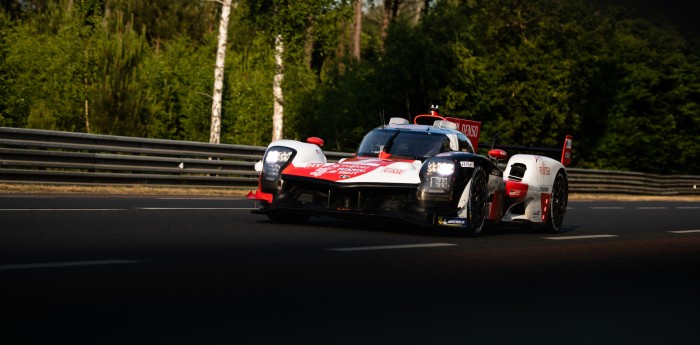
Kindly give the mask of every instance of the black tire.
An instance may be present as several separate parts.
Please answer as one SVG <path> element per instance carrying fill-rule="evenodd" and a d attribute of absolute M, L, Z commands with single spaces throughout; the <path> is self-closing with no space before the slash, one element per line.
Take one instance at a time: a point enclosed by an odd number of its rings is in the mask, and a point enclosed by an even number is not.
<path fill-rule="evenodd" d="M 554 233 L 559 233 L 562 226 L 568 203 L 568 182 L 565 174 L 561 171 L 559 171 L 556 176 L 553 184 L 550 202 L 550 208 L 547 216 L 545 228 L 547 232 Z"/>
<path fill-rule="evenodd" d="M 464 192 L 469 193 L 466 206 L 466 216 L 468 224 L 467 230 L 471 235 L 476 236 L 482 233 L 487 215 L 488 200 L 487 177 L 484 171 L 478 167 L 477 167 L 473 173 L 469 187 L 470 188 Z"/>
<path fill-rule="evenodd" d="M 310 216 L 302 215 L 279 214 L 267 214 L 269 219 L 275 222 L 291 224 L 304 224 L 309 220 Z"/>

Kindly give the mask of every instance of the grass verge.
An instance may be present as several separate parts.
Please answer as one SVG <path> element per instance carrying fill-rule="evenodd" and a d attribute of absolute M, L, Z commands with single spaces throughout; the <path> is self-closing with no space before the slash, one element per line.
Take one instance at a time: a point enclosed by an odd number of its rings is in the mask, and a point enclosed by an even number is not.
<path fill-rule="evenodd" d="M 126 196 L 149 196 L 153 195 L 162 196 L 190 196 L 194 197 L 198 196 L 215 197 L 238 197 L 245 196 L 248 192 L 255 188 L 226 188 L 204 187 L 167 187 L 136 185 L 113 186 L 99 185 L 94 186 L 80 185 L 53 185 L 31 184 L 0 184 L 0 193 L 5 195 L 12 194 L 38 195 L 43 194 L 78 195 L 103 195 Z"/>

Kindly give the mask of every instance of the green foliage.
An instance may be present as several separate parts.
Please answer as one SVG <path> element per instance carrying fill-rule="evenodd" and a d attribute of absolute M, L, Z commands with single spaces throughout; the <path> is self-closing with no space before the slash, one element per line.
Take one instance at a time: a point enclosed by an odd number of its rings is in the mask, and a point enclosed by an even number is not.
<path fill-rule="evenodd" d="M 211 93 L 213 64 L 211 49 L 198 46 L 185 37 L 181 37 L 170 41 L 166 48 L 150 54 L 143 62 L 141 68 L 142 87 L 145 100 L 145 106 L 143 110 L 147 119 L 147 137 L 181 140 L 208 141 L 209 135 L 209 118 L 211 110 L 211 97 L 206 94 Z"/>
<path fill-rule="evenodd" d="M 220 6 L 216 2 L 210 1 L 134 0 L 104 0 L 107 9 L 106 18 L 111 31 L 118 30 L 117 26 L 127 24 L 122 23 L 123 19 L 128 19 L 131 26 L 138 31 L 144 29 L 149 42 L 154 48 L 159 49 L 161 45 L 180 36 L 188 37 L 199 44 L 207 43 L 207 36 L 218 29 L 219 11 Z M 127 18 L 120 18 L 124 14 Z"/>
<path fill-rule="evenodd" d="M 10 86 L 12 82 L 13 74 L 9 67 L 5 62 L 8 48 L 8 44 L 6 37 L 10 29 L 10 22 L 9 15 L 2 9 L 0 9 L 0 126 L 11 126 L 12 122 L 10 118 L 9 101 L 12 96 Z"/>
<path fill-rule="evenodd" d="M 273 105 L 271 95 L 272 85 L 273 51 L 264 38 L 258 37 L 239 50 L 231 52 L 227 57 L 225 86 L 224 113 L 224 123 L 223 140 L 227 142 L 251 145 L 265 146 L 270 142 L 272 126 L 271 117 Z"/>
<path fill-rule="evenodd" d="M 698 121 L 700 117 L 700 78 L 697 58 L 688 59 L 683 51 L 685 44 L 677 34 L 657 28 L 639 20 L 621 21 L 611 38 L 609 47 L 608 64 L 612 66 L 616 79 L 615 89 L 611 91 L 607 119 L 603 125 L 600 142 L 593 154 L 598 160 L 598 165 L 627 170 L 660 172 L 664 173 L 688 171 L 697 171 L 700 166 L 697 161 L 699 146 L 697 139 L 699 132 Z"/>
<path fill-rule="evenodd" d="M 326 140 L 328 150 L 353 151 L 365 132 L 393 116 L 411 117 L 426 112 L 432 104 L 439 104 L 443 114 L 483 121 L 482 142 L 499 133 L 505 143 L 558 146 L 565 134 L 574 134 L 574 165 L 580 167 L 631 170 L 662 173 L 700 174 L 700 47 L 669 24 L 643 17 L 626 1 L 624 7 L 593 0 L 534 0 L 432 1 L 428 13 L 419 22 L 407 11 L 392 22 L 385 42 L 378 36 L 383 2 L 372 1 L 363 21 L 362 61 L 351 60 L 347 55 L 353 2 L 349 0 L 253 0 L 239 2 L 232 12 L 225 75 L 221 142 L 264 146 L 270 141 L 274 66 L 274 36 L 285 37 L 285 137 L 296 139 L 319 136 Z M 208 142 L 215 53 L 220 4 L 212 1 L 127 0 L 10 0 L 0 3 L 0 125 L 74 131 L 112 134 Z"/>
<path fill-rule="evenodd" d="M 5 101 L 6 107 L 14 118 L 12 125 L 26 126 L 30 113 L 34 124 L 55 124 L 56 129 L 75 131 L 85 130 L 82 101 L 85 90 L 84 81 L 91 66 L 92 28 L 84 25 L 83 18 L 65 13 L 60 7 L 52 6 L 45 13 L 23 25 L 15 25 L 7 34 L 6 39 L 8 44 L 4 64 L 10 72 L 9 87 L 12 93 Z M 47 23 L 54 23 L 56 27 L 50 28 Z M 49 118 L 41 121 L 42 115 Z"/>

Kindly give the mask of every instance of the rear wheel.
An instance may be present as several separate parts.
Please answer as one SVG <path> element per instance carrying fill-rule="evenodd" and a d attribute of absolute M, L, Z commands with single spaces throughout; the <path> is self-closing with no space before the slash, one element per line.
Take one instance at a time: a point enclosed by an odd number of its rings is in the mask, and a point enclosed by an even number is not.
<path fill-rule="evenodd" d="M 458 212 L 459 216 L 467 219 L 468 230 L 471 235 L 478 235 L 483 231 L 487 213 L 488 201 L 487 177 L 484 171 L 477 166 L 471 179 L 464 193 L 468 193 L 466 203 Z"/>
<path fill-rule="evenodd" d="M 564 173 L 560 171 L 557 175 L 553 184 L 550 205 L 550 209 L 547 216 L 546 229 L 549 232 L 556 233 L 560 232 L 568 202 L 568 182 Z"/>

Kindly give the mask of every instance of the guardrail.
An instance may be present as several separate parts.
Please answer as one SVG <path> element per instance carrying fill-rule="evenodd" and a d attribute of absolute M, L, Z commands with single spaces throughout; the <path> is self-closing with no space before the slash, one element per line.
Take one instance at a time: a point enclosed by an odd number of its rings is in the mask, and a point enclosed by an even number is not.
<path fill-rule="evenodd" d="M 0 127 L 0 182 L 30 182 L 60 184 L 135 184 L 165 186 L 179 186 L 236 188 L 256 186 L 258 173 L 254 171 L 254 164 L 263 157 L 265 147 L 220 144 L 88 134 Z M 347 153 L 325 152 L 330 161 L 353 155 Z"/>
<path fill-rule="evenodd" d="M 254 164 L 263 157 L 264 147 L 194 142 L 37 130 L 0 127 L 0 182 L 24 183 L 126 185 L 184 186 L 228 188 L 248 188 L 256 186 L 258 173 L 254 171 Z M 569 190 L 573 193 L 606 193 L 652 195 L 699 195 L 700 176 L 669 176 L 628 172 L 578 169 L 568 169 Z M 330 162 L 353 155 L 349 153 L 325 151 Z"/>

